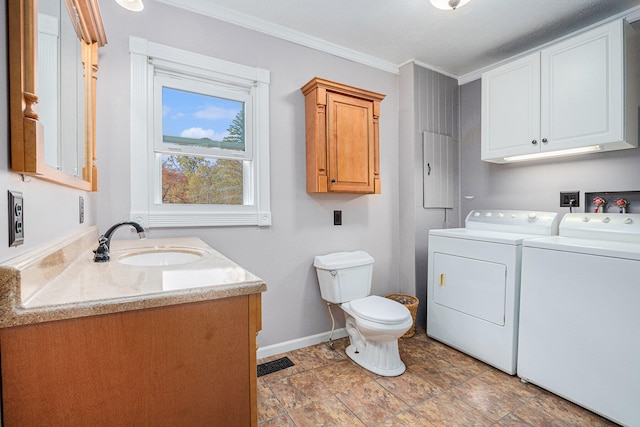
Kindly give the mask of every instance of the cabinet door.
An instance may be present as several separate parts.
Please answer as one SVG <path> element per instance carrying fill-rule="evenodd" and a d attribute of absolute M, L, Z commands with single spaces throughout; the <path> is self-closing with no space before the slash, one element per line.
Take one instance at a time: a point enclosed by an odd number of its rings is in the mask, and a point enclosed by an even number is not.
<path fill-rule="evenodd" d="M 482 74 L 482 160 L 500 159 L 506 156 L 535 153 L 539 151 L 540 107 L 540 54 L 536 53 Z"/>
<path fill-rule="evenodd" d="M 618 20 L 567 40 L 543 50 L 541 54 L 541 137 L 549 142 L 542 144 L 542 150 L 555 150 L 600 144 L 624 140 L 623 87 L 624 83 L 623 34 L 622 22 Z"/>
<path fill-rule="evenodd" d="M 249 295 L 41 323 L 0 329 L 0 340 L 2 347 L 2 418 L 6 426 L 257 426 L 257 409 L 255 347 L 256 322 L 260 312 L 260 296 Z"/>
<path fill-rule="evenodd" d="M 329 191 L 340 192 L 355 192 L 370 193 L 374 192 L 374 168 L 375 152 L 373 118 L 373 102 L 336 93 L 328 92 L 327 108 L 328 112 L 328 163 Z"/>

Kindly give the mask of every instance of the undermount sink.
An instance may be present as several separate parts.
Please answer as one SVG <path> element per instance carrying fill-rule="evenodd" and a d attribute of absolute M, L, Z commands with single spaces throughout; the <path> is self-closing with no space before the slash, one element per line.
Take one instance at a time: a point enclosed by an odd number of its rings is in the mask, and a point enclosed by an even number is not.
<path fill-rule="evenodd" d="M 118 258 L 118 262 L 128 265 L 137 266 L 161 266 L 178 265 L 190 263 L 196 261 L 204 256 L 206 253 L 197 249 L 187 248 L 153 248 L 149 249 L 140 250 L 122 255 Z"/>

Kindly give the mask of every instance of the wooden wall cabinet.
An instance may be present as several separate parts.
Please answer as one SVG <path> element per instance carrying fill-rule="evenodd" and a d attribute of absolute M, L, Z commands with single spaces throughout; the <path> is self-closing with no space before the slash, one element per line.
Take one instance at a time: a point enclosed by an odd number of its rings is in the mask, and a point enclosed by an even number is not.
<path fill-rule="evenodd" d="M 2 356 L 2 393 L 3 421 L 5 426 L 86 426 L 109 425 L 257 426 L 256 334 L 261 328 L 261 297 L 259 293 L 242 296 L 25 325 L 0 329 L 0 340 Z"/>
<path fill-rule="evenodd" d="M 333 192 L 346 193 L 379 194 L 381 190 L 379 165 L 380 161 L 379 140 L 379 128 L 380 102 L 384 99 L 385 95 L 318 78 L 314 78 L 301 89 L 305 97 L 306 125 L 306 188 L 308 193 L 322 193 Z"/>

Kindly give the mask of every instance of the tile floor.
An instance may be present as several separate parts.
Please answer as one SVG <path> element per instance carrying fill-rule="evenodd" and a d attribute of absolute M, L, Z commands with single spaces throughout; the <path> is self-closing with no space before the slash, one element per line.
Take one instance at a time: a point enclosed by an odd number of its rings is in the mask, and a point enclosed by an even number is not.
<path fill-rule="evenodd" d="M 453 426 L 457 427 L 478 426 L 564 427 L 617 426 L 597 415 L 530 384 L 522 384 L 517 377 L 511 376 L 427 337 L 423 328 L 417 328 L 414 337 L 400 340 L 400 354 L 408 370 L 399 377 L 382 377 L 361 368 L 350 360 L 344 352 L 349 338 L 335 340 L 335 352 L 325 344 L 308 347 L 257 361 L 261 363 L 286 356 L 296 365 L 258 378 L 259 427 L 376 426 Z"/>

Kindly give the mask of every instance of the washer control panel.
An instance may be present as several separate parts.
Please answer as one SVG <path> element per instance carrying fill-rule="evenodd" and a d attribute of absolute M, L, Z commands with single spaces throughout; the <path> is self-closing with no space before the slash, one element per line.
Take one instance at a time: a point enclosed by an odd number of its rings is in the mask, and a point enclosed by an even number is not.
<path fill-rule="evenodd" d="M 640 214 L 634 214 L 626 213 L 622 214 L 612 213 L 569 213 L 564 216 L 559 227 L 559 233 L 561 236 L 578 238 L 640 243 Z"/>

